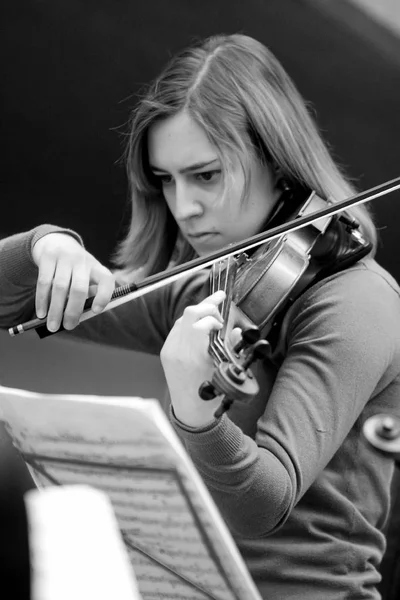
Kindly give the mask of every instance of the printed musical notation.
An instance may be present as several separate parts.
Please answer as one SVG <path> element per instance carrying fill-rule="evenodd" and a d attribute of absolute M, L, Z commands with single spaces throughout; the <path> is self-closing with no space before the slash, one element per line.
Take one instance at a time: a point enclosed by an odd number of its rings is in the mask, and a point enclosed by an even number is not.
<path fill-rule="evenodd" d="M 101 490 L 110 498 L 143 600 L 261 600 L 227 529 L 204 485 L 179 441 L 157 401 L 148 399 L 39 394 L 0 386 L 0 419 L 4 421 L 16 447 L 24 458 L 37 486 L 85 484 Z"/>

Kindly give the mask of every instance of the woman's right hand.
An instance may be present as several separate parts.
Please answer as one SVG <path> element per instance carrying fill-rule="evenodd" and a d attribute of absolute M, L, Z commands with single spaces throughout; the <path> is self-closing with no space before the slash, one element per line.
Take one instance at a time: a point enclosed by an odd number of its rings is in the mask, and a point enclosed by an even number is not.
<path fill-rule="evenodd" d="M 36 242 L 32 250 L 32 257 L 39 270 L 37 283 L 35 304 L 37 317 L 42 318 L 47 317 L 47 326 L 50 331 L 57 331 L 62 323 L 65 329 L 70 330 L 78 325 L 87 297 L 95 296 L 91 310 L 97 313 L 101 312 L 110 300 L 115 287 L 115 279 L 112 273 L 83 248 L 75 238 L 68 234 L 56 232 L 45 235 Z"/>

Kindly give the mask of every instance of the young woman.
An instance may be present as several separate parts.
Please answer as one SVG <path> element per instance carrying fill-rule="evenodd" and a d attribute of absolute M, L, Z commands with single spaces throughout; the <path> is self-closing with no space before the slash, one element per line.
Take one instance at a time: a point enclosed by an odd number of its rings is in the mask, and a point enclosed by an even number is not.
<path fill-rule="evenodd" d="M 254 235 L 269 226 L 271 219 L 295 204 L 302 190 L 315 190 L 320 197 L 336 203 L 354 192 L 333 162 L 297 90 L 274 56 L 260 43 L 244 35 L 215 36 L 177 55 L 139 101 L 133 117 L 126 157 L 132 200 L 132 225 L 115 258 L 120 271 L 114 275 L 85 250 L 78 234 L 48 225 L 2 240 L 0 252 L 0 323 L 5 328 L 27 320 L 35 314 L 47 318 L 47 327 L 55 332 L 61 324 L 76 335 L 104 343 L 160 354 L 172 403 L 166 407 L 174 427 L 208 487 L 232 533 L 264 599 L 378 599 L 379 565 L 386 545 L 382 531 L 388 517 L 393 460 L 372 450 L 362 437 L 362 424 L 369 415 L 385 412 L 400 415 L 400 302 L 398 284 L 373 260 L 373 252 L 347 268 L 328 273 L 298 297 L 284 316 L 278 343 L 284 354 L 279 363 L 264 360 L 254 369 L 261 391 L 249 404 L 237 402 L 220 419 L 213 416 L 220 399 L 205 402 L 199 395 L 199 385 L 212 377 L 214 366 L 208 351 L 209 333 L 222 327 L 219 309 L 223 293 L 210 294 L 205 271 L 88 320 L 75 329 L 90 287 L 95 286 L 94 310 L 100 313 L 110 299 L 116 279 L 142 277 Z M 351 210 L 365 239 L 375 248 L 376 232 L 366 207 Z M 326 247 L 339 259 L 345 244 L 335 223 L 338 243 Z"/>

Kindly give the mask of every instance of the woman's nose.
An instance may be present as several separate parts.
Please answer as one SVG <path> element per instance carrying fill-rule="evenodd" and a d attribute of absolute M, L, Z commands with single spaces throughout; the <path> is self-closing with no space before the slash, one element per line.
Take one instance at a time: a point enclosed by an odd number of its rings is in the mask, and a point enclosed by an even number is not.
<path fill-rule="evenodd" d="M 200 199 L 198 190 L 191 186 L 183 183 L 177 183 L 175 193 L 175 219 L 178 221 L 184 221 L 192 217 L 201 215 L 203 212 L 203 207 Z"/>

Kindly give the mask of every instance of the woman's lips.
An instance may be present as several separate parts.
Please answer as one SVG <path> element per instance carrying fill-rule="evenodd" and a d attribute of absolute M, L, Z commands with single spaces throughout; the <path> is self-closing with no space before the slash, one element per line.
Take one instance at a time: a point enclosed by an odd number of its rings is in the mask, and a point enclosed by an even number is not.
<path fill-rule="evenodd" d="M 217 232 L 202 232 L 204 233 L 199 233 L 187 234 L 189 238 L 194 239 L 200 241 L 208 239 L 210 237 L 217 235 Z"/>

